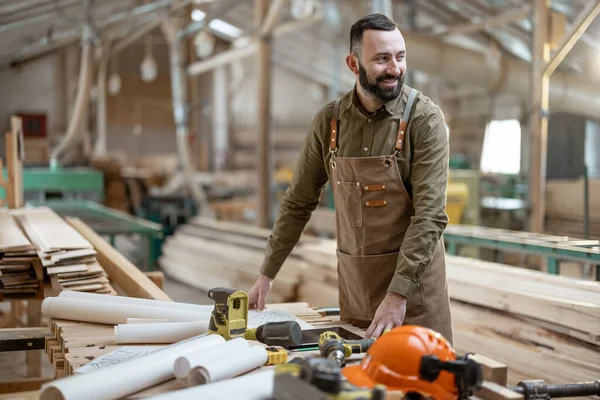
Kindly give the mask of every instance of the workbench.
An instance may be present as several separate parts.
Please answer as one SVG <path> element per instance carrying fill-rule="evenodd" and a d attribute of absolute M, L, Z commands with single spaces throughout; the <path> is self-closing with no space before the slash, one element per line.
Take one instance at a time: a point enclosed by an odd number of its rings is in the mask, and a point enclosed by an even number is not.
<path fill-rule="evenodd" d="M 443 239 L 446 244 L 446 249 L 449 254 L 458 255 L 458 247 L 462 245 L 530 255 L 543 256 L 547 261 L 547 271 L 551 274 L 560 274 L 560 261 L 572 261 L 591 264 L 596 266 L 596 280 L 600 282 L 600 240 L 585 240 L 572 238 L 565 236 L 559 236 L 476 226 L 460 225 L 448 225 L 443 235 Z"/>
<path fill-rule="evenodd" d="M 46 353 L 55 368 L 57 378 L 73 375 L 73 371 L 89 363 L 96 358 L 114 351 L 123 345 L 115 345 L 114 330 L 112 325 L 96 324 L 62 320 L 50 320 L 51 335 L 46 340 Z M 267 304 L 267 308 L 282 308 L 290 311 L 297 317 L 317 328 L 340 326 L 356 334 L 363 335 L 364 331 L 349 324 L 339 322 L 339 317 L 333 316 L 324 316 L 306 303 Z M 177 390 L 186 388 L 179 381 L 173 379 L 162 384 L 127 397 L 130 399 L 141 398 L 173 390 Z M 313 351 L 309 352 L 299 351 L 290 353 L 289 357 L 300 356 L 317 353 Z"/>

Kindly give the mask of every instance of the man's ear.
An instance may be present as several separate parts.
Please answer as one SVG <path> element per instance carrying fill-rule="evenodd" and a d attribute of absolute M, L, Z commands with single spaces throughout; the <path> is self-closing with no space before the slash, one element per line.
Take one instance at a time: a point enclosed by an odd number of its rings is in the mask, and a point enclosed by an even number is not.
<path fill-rule="evenodd" d="M 356 75 L 360 74 L 359 73 L 359 68 L 358 61 L 357 57 L 353 54 L 349 54 L 346 58 L 346 61 L 347 65 L 352 72 Z"/>

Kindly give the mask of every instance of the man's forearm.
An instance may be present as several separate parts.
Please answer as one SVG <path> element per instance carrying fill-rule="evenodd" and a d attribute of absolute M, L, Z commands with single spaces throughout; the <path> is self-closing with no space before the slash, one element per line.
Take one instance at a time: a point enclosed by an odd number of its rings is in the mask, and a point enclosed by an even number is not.
<path fill-rule="evenodd" d="M 261 267 L 260 272 L 269 278 L 274 279 L 282 265 L 297 243 L 311 215 L 311 213 L 316 207 L 319 201 L 303 205 L 296 203 L 286 195 L 283 200 L 279 211 L 279 215 L 274 226 L 273 231 L 268 240 L 264 262 Z"/>
<path fill-rule="evenodd" d="M 400 294 L 408 299 L 420 283 L 423 272 L 432 259 L 436 247 L 447 224 L 447 219 L 443 217 L 439 219 L 414 217 L 407 231 L 399 253 L 397 267 L 388 290 L 392 292 Z"/>

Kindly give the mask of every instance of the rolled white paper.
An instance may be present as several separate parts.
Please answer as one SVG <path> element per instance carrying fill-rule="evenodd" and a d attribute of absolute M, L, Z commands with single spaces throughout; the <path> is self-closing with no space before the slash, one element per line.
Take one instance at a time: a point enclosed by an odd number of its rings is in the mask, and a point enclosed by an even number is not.
<path fill-rule="evenodd" d="M 186 385 L 188 385 L 187 379 L 191 370 L 215 358 L 225 358 L 229 359 L 239 352 L 249 347 L 249 344 L 247 340 L 243 338 L 236 338 L 216 346 L 187 354 L 181 356 L 176 359 L 173 366 L 174 374 L 180 381 Z"/>
<path fill-rule="evenodd" d="M 181 309 L 205 313 L 210 313 L 214 309 L 214 305 L 199 305 L 186 303 L 172 302 L 149 299 L 145 299 L 122 296 L 107 295 L 94 293 L 71 291 L 66 290 L 60 293 L 58 297 L 72 298 L 76 298 L 84 300 L 124 304 L 139 305 L 175 309 Z"/>
<path fill-rule="evenodd" d="M 42 314 L 47 317 L 52 318 L 117 325 L 126 323 L 128 318 L 150 318 L 167 319 L 175 321 L 209 321 L 211 314 L 185 310 L 180 310 L 128 304 L 110 303 L 94 301 L 84 300 L 77 298 L 47 297 L 42 303 Z"/>
<path fill-rule="evenodd" d="M 191 385 L 202 385 L 232 378 L 264 365 L 267 361 L 268 355 L 264 347 L 256 345 L 247 348 L 235 353 L 234 357 L 223 357 L 211 359 L 190 371 L 187 382 Z"/>
<path fill-rule="evenodd" d="M 116 344 L 173 343 L 203 334 L 208 332 L 208 321 L 194 321 L 190 322 L 172 322 L 154 323 L 132 324 L 120 324 L 115 326 L 114 331 Z"/>
<path fill-rule="evenodd" d="M 154 323 L 171 322 L 173 322 L 166 319 L 162 319 L 144 318 L 127 318 L 127 324 L 135 324 Z"/>
<path fill-rule="evenodd" d="M 187 400 L 191 399 L 214 400 L 232 399 L 241 400 L 266 400 L 272 398 L 274 386 L 274 368 L 251 373 L 231 379 L 210 384 L 198 386 L 181 390 L 169 392 L 152 397 L 153 400 Z"/>
<path fill-rule="evenodd" d="M 205 348 L 213 347 L 226 341 L 219 335 L 209 335 L 201 337 L 197 337 L 171 345 L 146 355 L 88 373 L 71 376 L 53 381 L 42 386 L 39 400 L 107 400 L 120 398 L 159 384 L 173 377 L 173 362 L 179 356 Z"/>

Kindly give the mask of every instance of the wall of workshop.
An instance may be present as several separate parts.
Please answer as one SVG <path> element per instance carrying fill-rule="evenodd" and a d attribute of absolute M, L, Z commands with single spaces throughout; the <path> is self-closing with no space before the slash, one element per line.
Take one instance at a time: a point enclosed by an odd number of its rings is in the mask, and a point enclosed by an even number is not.
<path fill-rule="evenodd" d="M 175 131 L 172 109 L 168 47 L 164 41 L 161 33 L 157 30 L 152 33 L 153 41 L 152 54 L 157 63 L 157 77 L 155 81 L 149 83 L 142 81 L 139 69 L 145 54 L 145 43 L 143 39 L 137 41 L 116 55 L 116 59 L 110 62 L 107 74 L 108 78 L 115 68 L 121 79 L 121 90 L 115 95 L 107 94 L 107 148 L 109 152 L 121 152 L 133 157 L 140 154 L 157 153 L 172 153 L 176 152 Z"/>
<path fill-rule="evenodd" d="M 39 113 L 46 114 L 48 136 L 53 137 L 66 130 L 66 118 L 64 106 L 65 102 L 65 88 L 61 77 L 64 59 L 61 52 L 56 54 L 35 60 L 22 65 L 17 68 L 6 68 L 0 69 L 0 131 L 5 132 L 10 128 L 10 116 L 19 113 Z M 4 140 L 0 140 L 3 148 Z"/>

